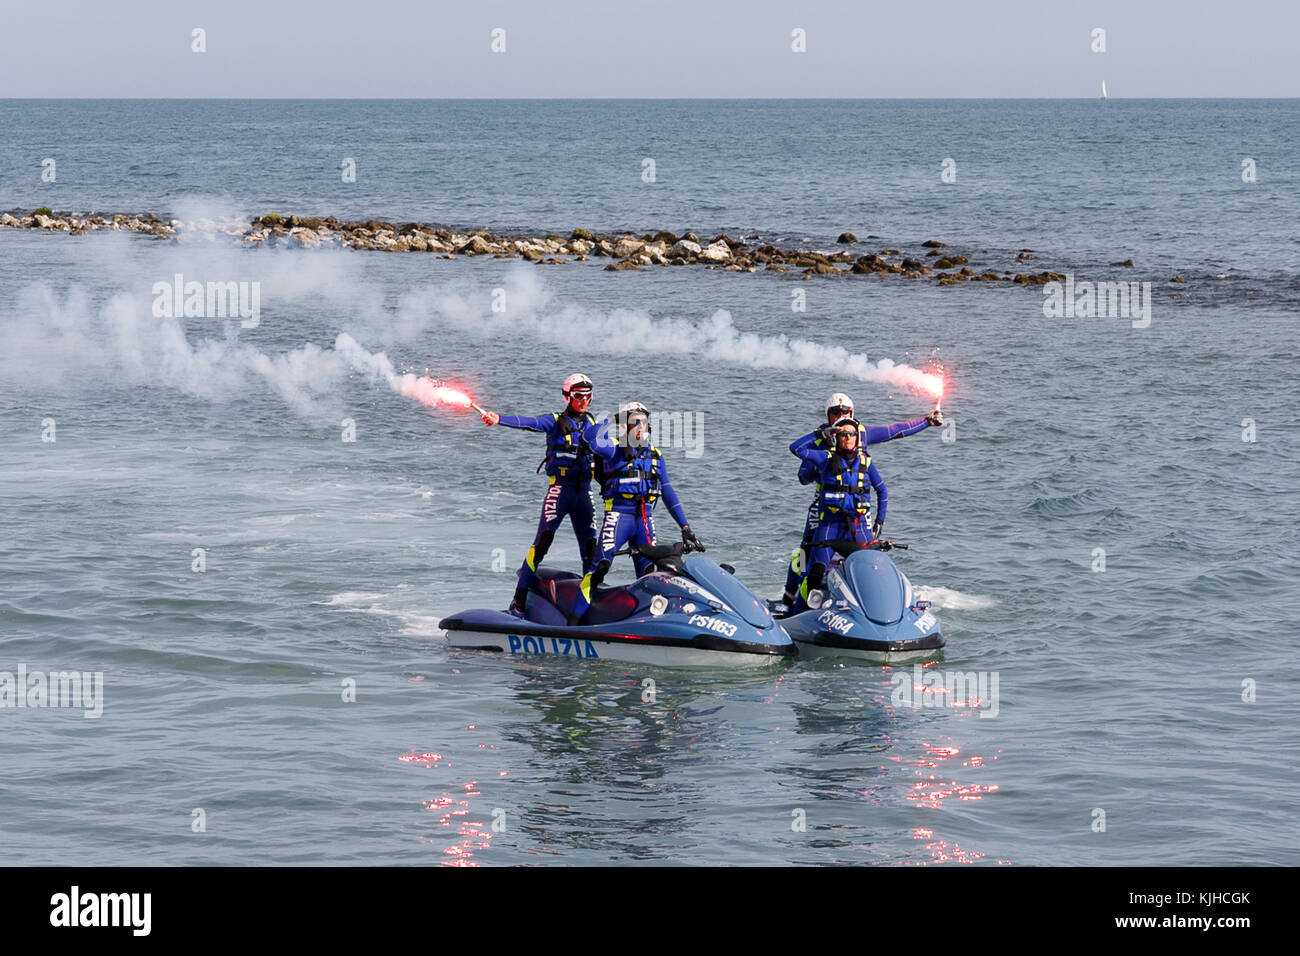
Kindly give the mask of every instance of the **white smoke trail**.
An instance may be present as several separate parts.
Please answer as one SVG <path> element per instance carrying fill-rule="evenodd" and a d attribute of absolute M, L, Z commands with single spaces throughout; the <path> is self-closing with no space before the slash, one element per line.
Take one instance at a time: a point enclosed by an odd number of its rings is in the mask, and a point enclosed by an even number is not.
<path fill-rule="evenodd" d="M 354 316 L 357 324 L 383 326 L 382 290 L 361 280 L 361 273 L 343 251 L 309 256 L 288 252 L 231 248 L 228 235 L 220 242 L 201 241 L 141 249 L 124 236 L 105 233 L 76 246 L 75 281 L 60 289 L 45 279 L 28 282 L 13 295 L 0 297 L 0 384 L 70 392 L 103 392 L 124 386 L 159 386 L 216 403 L 240 401 L 261 382 L 304 419 L 321 422 L 339 419 L 343 406 L 338 393 L 350 370 L 348 363 L 331 349 L 307 343 L 283 352 L 265 351 L 241 337 L 239 324 L 211 318 L 158 318 L 153 311 L 153 284 L 180 272 L 194 279 L 224 281 L 253 278 L 260 283 L 266 303 L 279 310 L 272 327 L 294 318 L 314 300 L 324 300 Z M 194 220 L 205 214 L 217 222 L 231 218 L 229 210 L 196 206 L 187 214 Z M 266 341 L 264 324 L 258 344 Z"/>
<path fill-rule="evenodd" d="M 337 420 L 342 406 L 338 393 L 350 372 L 361 372 L 424 404 L 454 404 L 436 380 L 398 371 L 383 352 L 368 353 L 353 335 L 378 343 L 428 341 L 429 332 L 462 331 L 472 336 L 528 338 L 571 347 L 577 352 L 689 354 L 734 365 L 766 369 L 813 370 L 845 379 L 899 386 L 934 395 L 938 377 L 912 367 L 804 339 L 739 331 L 728 312 L 720 310 L 704 321 L 654 317 L 644 309 L 604 311 L 573 304 L 554 305 L 536 272 L 517 269 L 506 280 L 507 312 L 492 311 L 495 296 L 465 277 L 438 287 L 418 289 L 399 297 L 396 310 L 383 308 L 383 289 L 365 281 L 362 266 L 345 252 L 250 252 L 207 241 L 138 254 L 122 236 L 99 236 L 78 249 L 86 282 L 58 292 L 42 281 L 28 284 L 9 302 L 0 301 L 0 322 L 6 346 L 0 350 L 0 382 L 90 389 L 100 383 L 163 386 L 215 402 L 239 400 L 260 380 L 305 420 Z M 348 332 L 339 333 L 332 349 L 308 343 L 279 354 L 261 351 L 241 339 L 238 327 L 153 316 L 149 291 L 155 281 L 180 273 L 203 278 L 242 279 L 252 270 L 261 282 L 266 301 L 282 311 L 275 321 L 294 318 L 317 296 L 349 314 Z M 230 215 L 229 210 L 210 210 L 214 221 Z M 97 276 L 109 291 L 96 293 Z"/>
<path fill-rule="evenodd" d="M 623 351 L 633 342 L 636 348 L 671 354 L 698 354 L 720 361 L 760 369 L 805 370 L 814 369 L 833 376 L 908 388 L 932 396 L 939 390 L 939 376 L 886 358 L 872 362 L 866 355 L 781 334 L 765 335 L 738 331 L 729 312 L 719 309 L 707 320 L 699 322 L 676 319 L 654 319 L 644 313 L 622 310 L 605 317 L 589 315 L 571 306 L 559 313 L 558 322 L 569 341 L 583 341 L 593 351 Z"/>
<path fill-rule="evenodd" d="M 0 353 L 0 383 L 31 385 L 42 389 L 99 390 L 106 386 L 160 386 L 213 402 L 234 401 L 244 396 L 254 382 L 260 379 L 306 420 L 336 419 L 341 406 L 334 393 L 347 375 L 348 367 L 333 351 L 310 344 L 279 354 L 267 354 L 239 341 L 236 330 L 216 328 L 192 342 L 182 320 L 152 318 L 150 298 L 137 293 L 117 292 L 96 308 L 83 290 L 75 289 L 61 296 L 43 284 L 29 287 L 21 293 L 12 314 L 0 315 L 6 346 Z"/>
<path fill-rule="evenodd" d="M 450 295 L 444 290 L 427 289 L 404 297 L 398 305 L 399 321 L 406 327 L 440 321 L 481 335 L 524 334 L 549 343 L 587 351 L 618 354 L 629 353 L 690 354 L 757 369 L 816 370 L 834 377 L 906 388 L 932 397 L 943 388 L 942 376 L 885 358 L 873 362 L 864 354 L 787 335 L 762 335 L 738 330 L 729 311 L 719 309 L 707 320 L 655 318 L 645 310 L 619 309 L 608 313 L 572 304 L 552 308 L 549 294 L 533 271 L 513 273 L 505 288 L 506 312 L 497 314 L 471 308 L 463 295 Z"/>
<path fill-rule="evenodd" d="M 332 395 L 343 380 L 346 370 L 339 355 L 310 343 L 297 349 L 272 357 L 245 347 L 242 357 L 250 369 L 258 374 L 304 419 L 338 419 L 338 406 Z"/>
<path fill-rule="evenodd" d="M 359 345 L 349 333 L 339 333 L 333 351 L 357 371 L 385 381 L 394 392 L 407 397 L 412 397 L 429 407 L 441 404 L 467 406 L 470 397 L 427 376 L 418 376 L 412 373 L 398 373 L 384 352 L 371 353 Z"/>

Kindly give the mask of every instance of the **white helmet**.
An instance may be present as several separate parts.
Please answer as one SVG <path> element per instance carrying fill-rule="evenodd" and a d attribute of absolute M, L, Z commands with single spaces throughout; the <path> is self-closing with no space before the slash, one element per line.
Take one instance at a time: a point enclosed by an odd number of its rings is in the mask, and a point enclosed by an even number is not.
<path fill-rule="evenodd" d="M 852 399 L 844 393 L 834 393 L 827 399 L 825 408 L 828 422 L 831 409 L 838 407 L 847 409 L 846 414 L 851 417 L 854 412 L 854 407 Z"/>
<path fill-rule="evenodd" d="M 564 398 L 569 399 L 574 390 L 591 392 L 593 389 L 592 381 L 586 375 L 579 373 L 575 373 L 564 380 L 562 387 L 562 394 Z"/>
<path fill-rule="evenodd" d="M 649 411 L 646 406 L 639 402 L 632 402 L 621 405 L 616 419 L 622 427 L 621 431 L 623 436 L 620 440 L 620 444 L 629 441 L 630 432 L 629 421 L 634 416 L 640 415 L 646 418 L 644 435 L 635 440 L 639 444 L 648 444 L 652 428 L 649 421 Z"/>

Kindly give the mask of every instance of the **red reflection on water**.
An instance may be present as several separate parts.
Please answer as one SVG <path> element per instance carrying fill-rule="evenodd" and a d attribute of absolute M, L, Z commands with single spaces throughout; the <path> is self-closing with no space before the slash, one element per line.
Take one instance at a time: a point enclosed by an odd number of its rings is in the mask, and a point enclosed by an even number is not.
<path fill-rule="evenodd" d="M 934 840 L 925 844 L 925 849 L 929 851 L 933 862 L 942 863 L 954 862 L 959 863 L 971 863 L 985 856 L 985 853 L 967 851 L 961 848 L 956 844 L 951 844 L 947 841 L 941 840 Z"/>
<path fill-rule="evenodd" d="M 947 799 L 954 798 L 963 801 L 981 800 L 986 795 L 996 793 L 1000 785 L 957 781 L 945 772 L 944 762 L 955 758 L 962 768 L 981 768 L 972 775 L 979 777 L 992 766 L 985 761 L 996 761 L 998 751 L 988 757 L 977 755 L 962 756 L 962 748 L 949 744 L 936 745 L 928 742 L 920 742 L 921 752 L 913 756 L 885 754 L 885 758 L 920 769 L 906 794 L 906 800 L 914 805 L 939 810 Z M 934 830 L 928 827 L 915 827 L 912 832 L 914 840 L 922 841 L 930 859 L 911 860 L 907 865 L 925 865 L 930 862 L 941 863 L 971 863 L 986 857 L 985 853 L 967 850 L 955 843 L 936 838 Z M 933 698 L 925 706 L 960 706 L 979 709 L 983 701 L 968 700 L 959 704 L 950 698 Z M 952 694 L 948 687 L 913 683 L 914 695 L 929 694 Z M 937 662 L 929 662 L 923 665 L 926 669 L 937 666 Z M 1001 864 L 1010 863 L 1005 860 L 997 860 Z"/>
<path fill-rule="evenodd" d="M 432 753 L 410 753 L 397 756 L 400 762 L 413 763 L 421 763 L 429 766 L 443 759 L 442 754 Z"/>
<path fill-rule="evenodd" d="M 914 784 L 907 798 L 924 806 L 937 807 L 945 800 L 954 796 L 964 801 L 981 799 L 985 794 L 996 792 L 1000 787 L 995 784 L 961 784 L 954 780 L 940 780 L 936 775 L 932 774 Z M 916 766 L 927 769 L 938 769 L 941 762 L 961 753 L 960 748 L 953 746 L 934 746 L 924 742 L 925 753 L 916 760 Z M 974 756 L 962 763 L 962 766 L 982 766 L 983 758 Z"/>
<path fill-rule="evenodd" d="M 790 671 L 783 671 L 773 682 L 772 693 L 763 699 L 763 703 L 768 704 L 775 703 L 783 690 L 782 685 Z"/>
<path fill-rule="evenodd" d="M 923 846 L 931 855 L 931 862 L 944 863 L 954 862 L 959 863 L 971 863 L 987 855 L 980 852 L 966 851 L 956 844 L 940 839 L 935 840 L 933 830 L 923 827 L 918 827 L 913 830 L 913 839 L 927 841 Z M 905 865 L 923 865 L 925 861 L 905 861 Z"/>
<path fill-rule="evenodd" d="M 421 807 L 437 814 L 436 827 L 454 831 L 452 842 L 441 849 L 446 859 L 439 862 L 447 866 L 479 866 L 475 858 L 476 852 L 490 848 L 492 839 L 491 825 L 485 821 L 468 819 L 471 811 L 468 797 L 481 795 L 476 778 L 459 785 L 463 793 L 454 795 L 446 791 L 440 796 L 421 801 Z M 412 751 L 398 755 L 398 762 L 423 765 L 427 769 L 446 769 L 451 767 L 451 762 L 445 761 L 443 755 L 431 752 L 419 752 Z M 420 835 L 421 842 L 444 842 L 445 836 L 436 831 L 430 835 Z M 497 745 L 479 744 L 478 749 L 500 749 Z M 508 771 L 498 771 L 499 777 L 505 777 Z M 474 724 L 464 729 L 476 729 Z"/>
<path fill-rule="evenodd" d="M 486 822 L 466 820 L 470 813 L 468 801 L 445 795 L 422 802 L 422 806 L 431 811 L 441 813 L 436 822 L 439 827 L 454 828 L 457 840 L 442 850 L 443 854 L 449 858 L 441 861 L 441 865 L 452 866 L 479 866 L 478 862 L 474 860 L 475 851 L 490 848 L 492 835 Z M 473 786 L 472 782 L 464 786 L 467 790 Z"/>
<path fill-rule="evenodd" d="M 954 781 L 939 782 L 932 775 L 928 781 L 919 782 L 913 785 L 912 792 L 908 794 L 908 799 L 926 806 L 937 807 L 946 799 L 955 796 L 964 801 L 982 799 L 983 795 L 995 792 L 999 789 L 998 785 L 981 785 L 977 784 L 961 785 Z"/>

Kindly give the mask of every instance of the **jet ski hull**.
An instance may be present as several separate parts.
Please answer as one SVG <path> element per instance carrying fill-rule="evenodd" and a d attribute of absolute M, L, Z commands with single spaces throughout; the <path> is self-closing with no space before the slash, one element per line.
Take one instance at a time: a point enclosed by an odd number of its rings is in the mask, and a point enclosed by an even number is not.
<path fill-rule="evenodd" d="M 718 634 L 702 632 L 673 636 L 649 633 L 631 633 L 639 622 L 623 622 L 619 629 L 555 628 L 531 624 L 500 611 L 476 610 L 442 620 L 439 625 L 446 631 L 450 647 L 496 651 L 523 658 L 563 658 L 631 662 L 664 666 L 745 667 L 767 667 L 785 662 L 798 653 L 795 645 L 781 632 L 781 643 L 763 643 L 757 637 L 753 642 L 725 638 Z"/>
<path fill-rule="evenodd" d="M 930 633 L 916 636 L 906 633 L 906 627 L 884 628 L 855 616 L 853 623 L 854 634 L 845 633 L 843 626 L 832 628 L 822 617 L 843 617 L 833 612 L 808 612 L 782 622 L 787 632 L 799 646 L 801 657 L 849 657 L 882 664 L 891 664 L 923 660 L 939 654 L 946 643 L 936 620 Z M 927 623 L 924 615 L 919 613 L 904 623 L 915 630 L 916 622 Z"/>
<path fill-rule="evenodd" d="M 667 666 L 764 667 L 786 662 L 798 653 L 794 643 L 762 602 L 729 572 L 706 557 L 695 555 L 676 561 L 671 568 L 647 574 L 629 585 L 598 590 L 584 619 L 590 623 L 570 624 L 566 620 L 579 584 L 576 575 L 547 568 L 537 569 L 538 582 L 529 594 L 523 619 L 502 611 L 475 608 L 439 621 L 451 647 L 497 651 L 515 657 L 554 657 L 589 660 L 611 660 Z"/>
<path fill-rule="evenodd" d="M 922 660 L 938 655 L 946 644 L 938 618 L 930 610 L 927 602 L 916 602 L 910 581 L 881 550 L 859 550 L 848 554 L 841 563 L 835 561 L 827 576 L 826 590 L 818 595 L 818 607 L 782 619 L 782 625 L 800 649 L 801 656 L 828 656 L 854 658 L 874 663 L 891 664 Z"/>

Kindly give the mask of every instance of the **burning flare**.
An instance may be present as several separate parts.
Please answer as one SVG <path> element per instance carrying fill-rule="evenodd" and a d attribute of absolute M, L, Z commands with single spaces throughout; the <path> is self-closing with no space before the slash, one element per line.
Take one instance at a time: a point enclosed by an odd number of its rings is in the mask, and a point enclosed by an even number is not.
<path fill-rule="evenodd" d="M 469 394 L 459 388 L 444 384 L 427 376 L 416 376 L 408 374 L 399 378 L 399 393 L 415 398 L 427 406 L 434 407 L 441 405 L 463 408 L 470 408 L 474 404 Z"/>

